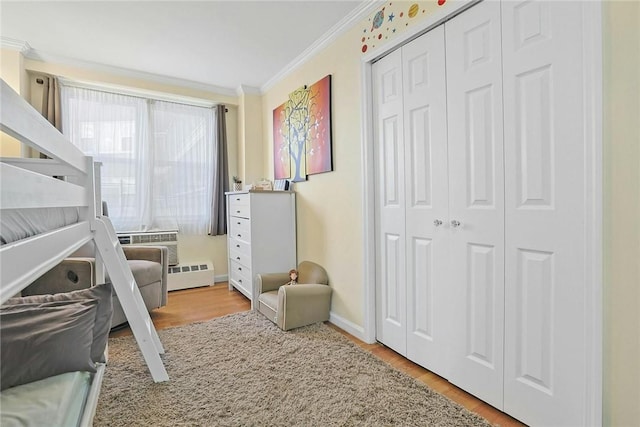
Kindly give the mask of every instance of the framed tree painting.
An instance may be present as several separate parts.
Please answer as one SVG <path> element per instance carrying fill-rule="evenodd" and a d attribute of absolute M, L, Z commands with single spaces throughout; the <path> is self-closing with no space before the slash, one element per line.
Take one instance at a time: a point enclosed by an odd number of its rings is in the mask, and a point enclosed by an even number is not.
<path fill-rule="evenodd" d="M 331 112 L 331 76 L 329 75 L 310 86 L 304 86 L 291 93 L 288 100 L 273 111 L 274 163 L 275 179 L 289 178 L 296 182 L 306 180 L 307 174 L 313 174 L 332 171 Z"/>

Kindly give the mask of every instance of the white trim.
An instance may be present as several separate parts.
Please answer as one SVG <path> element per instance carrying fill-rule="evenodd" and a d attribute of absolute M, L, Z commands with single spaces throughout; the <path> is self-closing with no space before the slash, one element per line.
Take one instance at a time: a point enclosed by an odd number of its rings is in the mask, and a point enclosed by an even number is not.
<path fill-rule="evenodd" d="M 219 103 L 208 100 L 197 98 L 172 94 L 163 92 L 134 88 L 118 85 L 77 80 L 70 79 L 62 77 L 58 77 L 60 85 L 86 89 L 109 92 L 124 95 L 143 98 L 184 104 L 206 108 L 211 108 Z"/>
<path fill-rule="evenodd" d="M 361 106 L 362 111 L 361 130 L 361 160 L 362 164 L 361 179 L 363 187 L 362 198 L 363 219 L 362 224 L 363 246 L 363 284 L 365 282 L 363 308 L 364 325 L 363 334 L 366 342 L 374 342 L 376 338 L 375 287 L 375 205 L 375 187 L 374 156 L 373 151 L 366 144 L 373 138 L 373 124 L 371 120 L 373 113 L 373 104 L 371 95 L 372 69 L 370 63 L 363 62 L 361 67 L 362 81 L 361 91 L 362 95 Z"/>
<path fill-rule="evenodd" d="M 283 68 L 283 69 L 260 87 L 262 95 L 270 89 L 296 69 L 302 65 L 315 55 L 324 49 L 332 42 L 347 31 L 352 29 L 352 27 L 366 17 L 376 9 L 386 3 L 386 1 L 380 0 L 370 0 L 364 1 L 330 29 L 297 57 Z"/>
<path fill-rule="evenodd" d="M 586 414 L 585 425 L 599 426 L 603 425 L 603 255 L 602 237 L 603 219 L 603 69 L 602 46 L 602 1 L 583 2 L 583 59 L 585 108 L 584 112 L 586 151 L 586 158 L 589 162 L 585 169 L 585 228 L 586 232 L 585 239 L 586 244 L 585 255 L 586 264 L 585 279 L 587 289 L 585 301 L 585 321 L 586 327 L 583 333 L 587 343 L 588 357 L 585 375 L 586 382 L 585 401 Z"/>
<path fill-rule="evenodd" d="M 3 49 L 7 49 L 17 51 L 23 54 L 23 55 L 33 49 L 31 47 L 26 41 L 19 40 L 3 36 L 0 36 L 0 47 Z"/>
<path fill-rule="evenodd" d="M 262 95 L 260 88 L 249 86 L 243 85 L 239 85 L 236 89 L 236 94 L 237 96 L 248 95 Z"/>
<path fill-rule="evenodd" d="M 214 283 L 227 282 L 228 282 L 228 274 L 224 274 L 222 275 L 215 275 L 214 278 Z"/>
<path fill-rule="evenodd" d="M 362 327 L 342 317 L 331 311 L 330 314 L 329 322 L 355 337 L 369 344 L 376 341 L 367 341 L 364 335 L 364 331 Z"/>
<path fill-rule="evenodd" d="M 589 289 L 585 302 L 588 330 L 584 331 L 590 355 L 587 365 L 587 390 L 585 394 L 585 425 L 600 426 L 603 422 L 603 355 L 603 248 L 602 229 L 603 213 L 602 209 L 603 197 L 602 181 L 603 177 L 602 155 L 603 82 L 602 69 L 603 65 L 602 50 L 602 0 L 584 1 L 584 25 L 583 29 L 585 82 L 585 122 L 592 125 L 585 130 L 589 146 L 584 149 L 590 161 L 587 170 L 588 175 L 585 207 L 587 211 L 586 238 L 587 246 L 585 254 L 589 270 L 585 272 Z M 375 247 L 375 231 L 373 197 L 375 175 L 373 170 L 372 149 L 369 139 L 373 135 L 371 87 L 371 69 L 373 62 L 423 33 L 458 14 L 474 4 L 478 0 L 469 0 L 443 13 L 437 13 L 427 18 L 421 23 L 362 58 L 361 130 L 363 197 L 363 280 L 365 287 L 363 296 L 364 312 L 364 322 L 363 337 L 375 337 Z"/>
<path fill-rule="evenodd" d="M 30 49 L 25 53 L 25 57 L 34 60 L 38 61 L 82 68 L 87 70 L 106 73 L 119 76 L 174 86 L 227 96 L 235 97 L 236 95 L 233 89 L 178 78 L 160 75 L 147 72 L 134 70 L 82 60 L 70 58 L 64 56 L 46 53 L 34 49 Z"/>

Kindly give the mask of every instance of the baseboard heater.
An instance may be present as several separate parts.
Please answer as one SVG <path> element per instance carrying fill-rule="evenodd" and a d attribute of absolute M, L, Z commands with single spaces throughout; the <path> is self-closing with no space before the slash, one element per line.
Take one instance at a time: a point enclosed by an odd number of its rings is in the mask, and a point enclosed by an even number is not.
<path fill-rule="evenodd" d="M 215 278 L 213 264 L 210 260 L 203 262 L 198 262 L 184 263 L 174 266 L 169 266 L 168 277 L 168 291 L 206 286 L 210 286 L 214 284 Z"/>

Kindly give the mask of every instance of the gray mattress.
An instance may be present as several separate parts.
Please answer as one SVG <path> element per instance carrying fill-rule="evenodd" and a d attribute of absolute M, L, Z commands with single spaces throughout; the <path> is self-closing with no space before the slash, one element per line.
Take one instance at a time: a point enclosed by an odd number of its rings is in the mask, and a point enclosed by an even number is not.
<path fill-rule="evenodd" d="M 8 209 L 0 211 L 0 243 L 2 245 L 29 237 L 79 222 L 79 215 L 78 208 L 71 207 L 69 208 L 44 208 L 22 209 Z"/>

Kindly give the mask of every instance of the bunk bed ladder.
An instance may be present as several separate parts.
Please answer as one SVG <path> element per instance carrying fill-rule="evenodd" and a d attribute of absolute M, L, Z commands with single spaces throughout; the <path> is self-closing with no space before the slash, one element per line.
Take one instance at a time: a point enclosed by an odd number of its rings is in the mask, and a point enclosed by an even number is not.
<path fill-rule="evenodd" d="M 157 382 L 168 381 L 169 377 L 160 356 L 164 351 L 156 330 L 151 320 L 132 273 L 129 267 L 113 226 L 109 218 L 102 216 L 95 219 L 95 226 L 94 239 L 98 250 L 111 279 L 112 283 L 136 340 L 146 362 L 154 381 Z"/>

